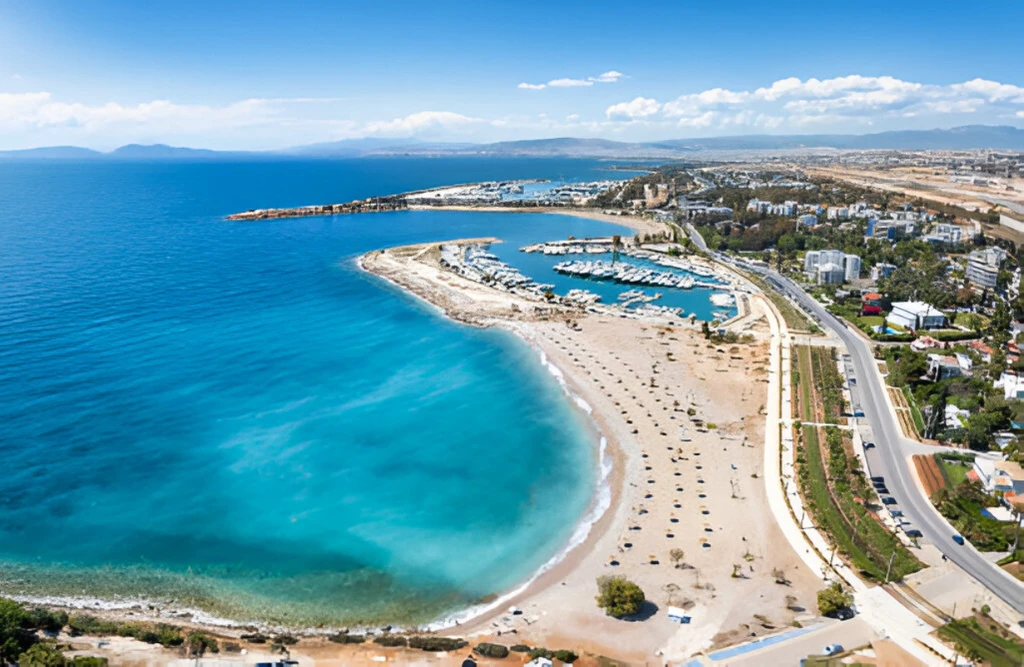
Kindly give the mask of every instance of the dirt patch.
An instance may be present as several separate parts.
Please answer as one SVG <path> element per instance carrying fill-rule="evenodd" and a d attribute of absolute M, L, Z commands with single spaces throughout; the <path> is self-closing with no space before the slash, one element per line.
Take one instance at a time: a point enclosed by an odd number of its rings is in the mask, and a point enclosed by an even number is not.
<path fill-rule="evenodd" d="M 913 459 L 918 475 L 926 491 L 929 498 L 937 491 L 945 487 L 945 480 L 940 467 L 933 456 L 927 455 L 915 455 Z"/>

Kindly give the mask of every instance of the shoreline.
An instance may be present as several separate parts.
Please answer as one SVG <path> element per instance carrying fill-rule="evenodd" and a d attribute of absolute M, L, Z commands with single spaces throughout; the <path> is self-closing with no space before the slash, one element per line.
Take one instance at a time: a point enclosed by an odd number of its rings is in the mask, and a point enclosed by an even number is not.
<path fill-rule="evenodd" d="M 508 213 L 535 213 L 572 216 L 620 225 L 642 234 L 653 234 L 665 232 L 666 228 L 664 224 L 650 219 L 625 213 L 621 214 L 610 214 L 598 209 L 585 207 L 535 207 L 531 208 L 502 206 L 452 205 L 409 205 L 406 210 L 413 211 L 429 211 L 427 210 Z"/>
<path fill-rule="evenodd" d="M 738 318 L 732 330 L 744 334 L 745 342 L 717 343 L 707 340 L 692 322 L 653 315 L 625 317 L 614 309 L 586 308 L 497 288 L 466 277 L 442 264 L 441 243 L 499 242 L 486 238 L 433 242 L 375 250 L 352 259 L 362 276 L 454 322 L 503 330 L 528 345 L 576 409 L 583 411 L 596 432 L 594 460 L 597 479 L 589 502 L 550 557 L 515 585 L 423 624 L 388 628 L 392 631 L 551 647 L 634 662 L 657 656 L 671 661 L 768 633 L 799 618 L 782 600 L 796 598 L 811 606 L 818 579 L 789 549 L 778 549 L 779 530 L 767 513 L 763 469 L 765 353 L 766 324 L 752 313 Z M 199 610 L 133 600 L 111 600 L 105 613 L 91 598 L 40 600 L 128 620 L 168 621 L 235 636 L 245 628 L 276 629 L 305 638 L 294 650 L 351 656 L 353 650 L 324 642 L 324 636 L 338 628 L 288 626 L 220 619 Z M 644 589 L 651 611 L 634 623 L 607 617 L 594 603 L 597 578 L 610 574 L 626 576 Z M 664 613 L 667 605 L 681 605 L 694 619 L 689 626 L 670 622 Z M 783 568 L 793 587 L 773 586 L 772 568 Z M 382 632 L 377 624 L 348 628 L 353 632 Z M 685 546 L 685 562 L 673 555 Z"/>
<path fill-rule="evenodd" d="M 451 613 L 425 626 L 427 630 L 449 635 L 457 634 L 454 629 L 476 628 L 505 613 L 503 608 L 523 600 L 575 568 L 579 560 L 588 554 L 611 528 L 610 511 L 619 505 L 626 479 L 625 466 L 627 454 L 616 438 L 609 436 L 609 426 L 586 398 L 580 384 L 571 371 L 554 363 L 546 351 L 521 323 L 497 320 L 489 321 L 473 321 L 459 316 L 388 276 L 372 271 L 363 262 L 372 253 L 367 253 L 355 259 L 357 267 L 368 276 L 384 282 L 405 297 L 414 299 L 445 319 L 464 325 L 482 328 L 495 328 L 510 333 L 536 353 L 543 370 L 554 378 L 575 410 L 580 410 L 592 424 L 598 437 L 598 449 L 595 460 L 598 479 L 587 507 L 575 523 L 567 541 L 558 548 L 553 555 L 523 581 L 508 590 L 496 592 L 496 599 Z M 462 243 L 487 241 L 495 243 L 498 239 L 458 239 Z M 603 487 L 609 491 L 608 499 L 603 508 L 600 497 Z M 611 459 L 610 467 L 605 473 L 603 459 L 607 454 Z M 580 542 L 574 539 L 584 528 L 585 532 Z"/>
<path fill-rule="evenodd" d="M 754 334 L 744 343 L 711 343 L 688 321 L 650 317 L 624 317 L 612 310 L 578 308 L 494 288 L 444 268 L 438 248 L 451 240 L 374 250 L 358 258 L 360 268 L 458 322 L 512 331 L 543 355 L 542 362 L 559 371 L 572 393 L 582 398 L 607 440 L 612 460 L 609 507 L 594 523 L 583 542 L 568 551 L 562 559 L 483 608 L 475 608 L 458 627 L 461 637 L 492 637 L 494 641 L 553 646 L 570 645 L 577 651 L 638 662 L 657 656 L 680 661 L 713 646 L 726 646 L 794 621 L 798 614 L 783 601 L 798 592 L 808 608 L 817 579 L 790 549 L 778 550 L 779 530 L 768 514 L 763 469 L 765 352 L 767 325 L 752 313 L 736 319 L 735 330 Z M 594 603 L 597 578 L 619 573 L 642 586 L 654 614 L 641 622 L 625 623 L 605 615 Z M 679 604 L 696 618 L 684 627 L 666 620 L 663 605 Z M 780 589 L 767 574 L 782 567 L 793 588 Z M 684 565 L 667 566 L 676 545 L 686 547 Z M 521 616 L 503 611 L 506 604 L 521 608 Z M 756 577 L 768 588 L 748 588 Z M 765 560 L 755 578 L 753 562 Z M 692 588 L 680 585 L 695 575 Z"/>

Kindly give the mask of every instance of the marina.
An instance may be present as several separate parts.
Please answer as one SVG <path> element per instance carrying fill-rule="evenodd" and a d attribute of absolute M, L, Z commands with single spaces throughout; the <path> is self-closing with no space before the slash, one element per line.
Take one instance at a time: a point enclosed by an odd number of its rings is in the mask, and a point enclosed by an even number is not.
<path fill-rule="evenodd" d="M 639 317 L 670 318 L 690 317 L 715 322 L 724 322 L 735 316 L 737 306 L 732 284 L 728 279 L 688 258 L 668 256 L 661 252 L 638 247 L 613 249 L 617 244 L 610 238 L 548 242 L 520 247 L 518 252 L 506 245 L 485 240 L 469 243 L 447 243 L 440 246 L 440 262 L 443 267 L 475 282 L 532 299 L 589 309 L 596 306 Z M 599 255 L 611 255 L 609 259 L 590 259 Z M 618 260 L 624 255 L 629 261 Z"/>

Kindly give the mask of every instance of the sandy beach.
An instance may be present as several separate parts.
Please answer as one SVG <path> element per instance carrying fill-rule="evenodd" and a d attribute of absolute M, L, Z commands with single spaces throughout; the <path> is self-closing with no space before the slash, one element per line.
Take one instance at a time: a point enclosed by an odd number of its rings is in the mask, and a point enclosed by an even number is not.
<path fill-rule="evenodd" d="M 580 542 L 513 595 L 500 590 L 494 609 L 467 618 L 439 633 L 468 639 L 471 648 L 482 641 L 573 650 L 583 657 L 579 665 L 597 665 L 601 656 L 628 664 L 669 664 L 708 650 L 769 634 L 813 617 L 819 578 L 805 566 L 778 529 L 768 507 L 762 474 L 769 332 L 767 323 L 753 314 L 734 319 L 744 342 L 718 344 L 705 340 L 698 325 L 679 319 L 624 317 L 615 308 L 595 312 L 503 291 L 471 280 L 441 266 L 439 242 L 372 251 L 358 259 L 361 269 L 440 310 L 444 315 L 471 326 L 500 326 L 520 336 L 564 383 L 569 399 L 588 412 L 605 439 L 610 473 L 592 501 L 591 513 L 603 511 Z M 447 655 L 364 644 L 346 647 L 320 638 L 304 638 L 289 651 L 301 664 L 346 665 L 392 662 L 402 664 L 458 664 L 470 648 Z M 644 589 L 648 603 L 637 619 L 619 620 L 605 615 L 595 604 L 598 576 L 622 574 Z M 122 638 L 104 649 L 119 664 L 172 665 L 176 654 Z M 102 615 L 134 620 L 154 617 L 188 622 L 190 617 L 134 608 Z M 194 619 L 190 625 L 236 640 L 241 628 L 212 627 Z M 668 620 L 668 606 L 684 608 L 692 621 L 684 625 Z M 267 646 L 242 644 L 252 657 L 266 653 Z M 74 641 L 97 651 L 96 638 L 81 637 Z M 454 240 L 463 244 L 497 242 L 492 238 Z M 523 612 L 514 616 L 508 610 L 513 604 Z"/>
<path fill-rule="evenodd" d="M 576 649 L 631 662 L 651 659 L 680 660 L 709 647 L 724 645 L 790 625 L 813 607 L 819 579 L 804 566 L 777 529 L 768 509 L 761 472 L 763 457 L 767 327 L 763 320 L 746 320 L 752 343 L 719 346 L 706 341 L 697 328 L 680 321 L 674 324 L 624 318 L 535 302 L 478 284 L 443 270 L 432 258 L 437 246 L 427 244 L 371 253 L 360 260 L 365 269 L 432 303 L 456 320 L 480 326 L 501 326 L 517 333 L 559 369 L 571 391 L 584 399 L 607 441 L 614 468 L 610 480 L 611 505 L 582 544 L 499 610 L 476 618 L 458 628 L 458 634 L 499 636 L 496 641 Z M 623 621 L 607 617 L 594 603 L 597 576 L 619 573 L 641 585 L 651 603 L 643 620 Z M 667 620 L 668 605 L 682 606 L 693 618 L 689 625 L 678 625 Z M 515 617 L 502 610 L 515 604 L 525 612 Z M 684 551 L 677 567 L 670 554 L 675 548 Z M 779 573 L 789 584 L 774 583 Z"/>
<path fill-rule="evenodd" d="M 666 231 L 665 226 L 641 215 L 619 214 L 610 214 L 594 208 L 572 207 L 527 207 L 451 205 L 439 206 L 411 205 L 408 210 L 433 210 L 514 213 L 539 213 L 574 216 L 628 227 L 641 234 L 660 234 Z"/>

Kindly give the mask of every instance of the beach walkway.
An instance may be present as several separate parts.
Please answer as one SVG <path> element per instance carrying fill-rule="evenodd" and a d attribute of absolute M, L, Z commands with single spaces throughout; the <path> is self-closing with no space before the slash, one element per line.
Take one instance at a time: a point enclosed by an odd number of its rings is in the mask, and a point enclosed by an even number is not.
<path fill-rule="evenodd" d="M 788 329 L 782 317 L 766 298 L 757 298 L 758 306 L 766 314 L 771 332 L 765 453 L 765 476 L 767 480 L 780 479 L 780 484 L 767 484 L 769 506 L 780 528 L 791 545 L 814 572 L 821 574 L 823 582 L 840 581 L 853 591 L 859 617 L 876 631 L 880 637 L 891 637 L 924 664 L 941 665 L 953 660 L 955 653 L 929 634 L 934 629 L 880 587 L 869 585 L 858 577 L 834 552 L 828 541 L 808 517 L 797 489 L 795 463 L 796 454 L 791 425 L 792 404 L 791 389 L 792 350 Z"/>

